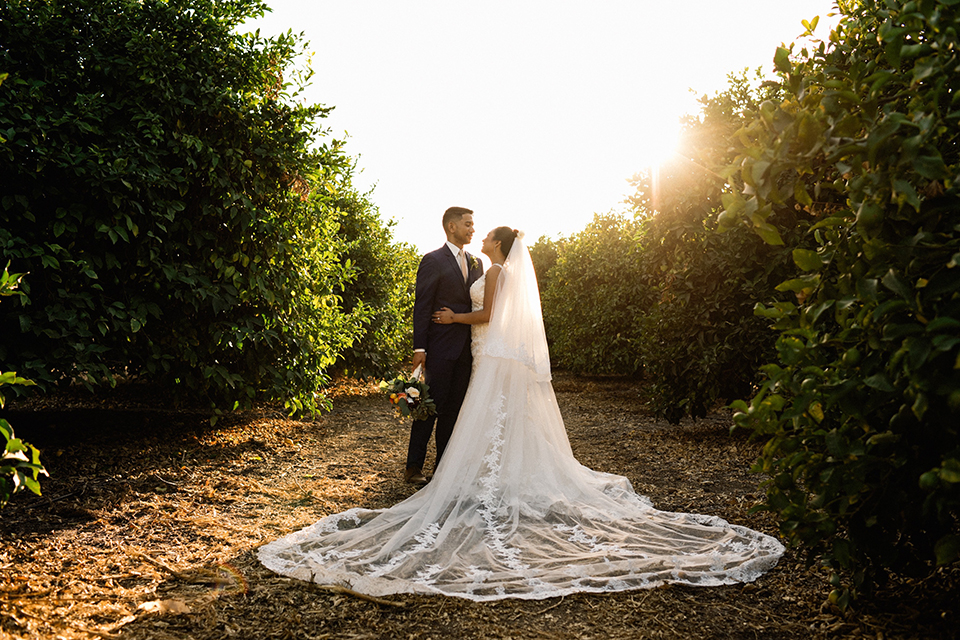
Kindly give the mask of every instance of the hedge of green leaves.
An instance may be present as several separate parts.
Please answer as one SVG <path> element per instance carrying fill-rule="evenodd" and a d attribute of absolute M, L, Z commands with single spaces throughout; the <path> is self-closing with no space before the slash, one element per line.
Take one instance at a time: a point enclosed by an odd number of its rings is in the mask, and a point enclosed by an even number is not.
<path fill-rule="evenodd" d="M 334 202 L 341 215 L 338 235 L 341 239 L 341 262 L 355 272 L 354 278 L 344 284 L 340 292 L 342 308 L 349 313 L 366 308 L 363 332 L 352 344 L 342 349 L 336 368 L 344 373 L 358 377 L 381 377 L 398 368 L 412 354 L 412 313 L 415 289 L 415 277 L 420 255 L 414 246 L 394 241 L 392 225 L 382 222 L 377 208 L 367 196 L 349 188 L 339 190 Z"/>
<path fill-rule="evenodd" d="M 745 149 L 727 171 L 746 186 L 726 201 L 726 220 L 762 230 L 768 241 L 779 242 L 778 212 L 803 207 L 813 218 L 806 237 L 813 246 L 792 248 L 799 274 L 779 287 L 796 295 L 794 301 L 758 306 L 757 314 L 773 320 L 779 333 L 777 362 L 764 367 L 767 380 L 752 401 L 738 403 L 737 423 L 767 439 L 757 469 L 770 475 L 765 507 L 779 514 L 782 534 L 834 569 L 832 600 L 843 606 L 890 570 L 923 573 L 960 558 L 960 192 L 960 3 L 955 0 L 851 2 L 830 40 L 800 51 L 779 49 L 775 61 L 784 78 L 784 97 L 762 104 L 758 118 L 740 133 Z"/>
<path fill-rule="evenodd" d="M 0 133 L 8 142 L 0 147 L 0 259 L 12 261 L 14 270 L 30 273 L 20 305 L 8 305 L 0 314 L 0 332 L 17 338 L 0 346 L 0 367 L 17 369 L 47 388 L 54 383 L 115 384 L 119 379 L 164 384 L 176 398 L 199 398 L 221 408 L 248 405 L 256 399 L 283 400 L 291 410 L 315 409 L 327 370 L 371 321 L 370 305 L 354 301 L 346 311 L 340 301 L 359 271 L 342 253 L 359 250 L 338 234 L 341 222 L 352 214 L 337 207 L 353 166 L 336 141 L 328 141 L 318 123 L 327 109 L 297 103 L 296 89 L 310 76 L 284 78 L 302 43 L 290 34 L 271 39 L 234 33 L 241 21 L 264 11 L 260 1 L 169 0 L 11 0 L 0 5 L 0 66 L 11 76 L 0 89 Z"/>
<path fill-rule="evenodd" d="M 553 364 L 580 374 L 633 374 L 642 370 L 638 341 L 642 334 L 642 324 L 636 320 L 651 303 L 650 290 L 643 280 L 635 276 L 639 253 L 636 223 L 628 218 L 615 215 L 597 215 L 585 229 L 574 236 L 557 241 L 542 239 L 531 249 L 540 278 L 544 318 Z"/>
<path fill-rule="evenodd" d="M 0 435 L 3 447 L 0 451 L 0 508 L 6 505 L 13 495 L 26 489 L 40 496 L 39 475 L 48 475 L 40 460 L 39 450 L 32 445 L 16 437 L 13 428 L 6 419 L 0 418 Z M 22 281 L 23 274 L 11 274 L 5 266 L 0 275 L 0 297 L 16 295 L 16 290 Z M 14 372 L 0 371 L 0 387 L 9 385 L 34 386 L 34 382 L 20 377 Z M 0 410 L 5 406 L 5 396 L 0 390 Z M 1 83 L 4 76 L 0 76 Z"/>

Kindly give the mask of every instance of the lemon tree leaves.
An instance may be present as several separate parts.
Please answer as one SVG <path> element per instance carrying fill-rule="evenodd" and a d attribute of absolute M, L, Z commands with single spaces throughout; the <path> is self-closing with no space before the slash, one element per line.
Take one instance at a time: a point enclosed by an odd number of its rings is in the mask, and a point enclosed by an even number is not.
<path fill-rule="evenodd" d="M 767 380 L 750 403 L 738 403 L 737 423 L 769 439 L 756 469 L 771 475 L 765 508 L 779 513 L 783 535 L 846 576 L 830 598 L 843 605 L 887 570 L 918 569 L 933 560 L 941 564 L 958 560 L 956 520 L 960 507 L 960 490 L 951 471 L 960 459 L 960 338 L 960 275 L 954 257 L 960 247 L 959 131 L 957 33 L 960 29 L 960 3 L 949 1 L 889 2 L 850 5 L 828 41 L 777 49 L 774 60 L 786 92 L 782 100 L 765 108 L 738 133 L 745 150 L 727 170 L 733 195 L 725 199 L 727 225 L 757 226 L 751 212 L 794 209 L 808 214 L 800 219 L 806 242 L 791 253 L 799 273 L 779 286 L 797 295 L 797 309 L 761 306 L 756 310 L 779 330 L 779 363 L 765 368 Z"/>
<path fill-rule="evenodd" d="M 21 299 L 0 310 L 2 325 L 18 330 L 16 348 L 0 353 L 0 366 L 19 370 L 45 387 L 67 380 L 93 387 L 134 380 L 166 387 L 172 398 L 199 401 L 221 410 L 263 399 L 282 402 L 292 411 L 315 409 L 323 400 L 318 393 L 340 353 L 362 335 L 371 318 L 370 305 L 356 300 L 344 309 L 343 298 L 358 278 L 358 268 L 344 253 L 349 243 L 338 235 L 340 221 L 354 214 L 335 199 L 348 188 L 354 163 L 319 124 L 329 107 L 303 104 L 295 96 L 311 72 L 292 67 L 304 43 L 291 33 L 268 39 L 235 32 L 245 19 L 266 9 L 262 2 L 79 0 L 51 3 L 29 0 L 0 6 L 0 67 L 10 74 L 0 90 L 0 128 L 7 143 L 0 145 L 0 254 L 19 271 L 30 271 Z"/>
<path fill-rule="evenodd" d="M 13 429 L 7 420 L 0 418 L 0 436 L 4 445 L 0 452 L 0 509 L 4 506 L 14 494 L 26 489 L 40 495 L 39 475 L 48 475 L 40 460 L 39 450 L 32 445 L 16 437 Z M 10 274 L 7 265 L 0 274 L 0 297 L 15 296 L 24 274 Z M 11 371 L 1 371 L 0 376 L 0 387 L 9 385 L 34 386 L 34 382 L 23 378 Z M 5 395 L 0 390 L 0 409 L 5 405 Z"/>

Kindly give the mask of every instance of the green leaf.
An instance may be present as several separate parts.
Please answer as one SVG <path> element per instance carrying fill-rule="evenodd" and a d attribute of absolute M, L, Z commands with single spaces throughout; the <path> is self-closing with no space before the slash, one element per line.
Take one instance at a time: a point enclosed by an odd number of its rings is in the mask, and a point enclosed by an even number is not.
<path fill-rule="evenodd" d="M 24 486 L 31 491 L 37 495 L 41 495 L 41 488 L 39 482 L 31 475 L 23 474 L 21 477 Z"/>
<path fill-rule="evenodd" d="M 922 176 L 931 180 L 937 180 L 949 177 L 950 173 L 942 159 L 939 155 L 937 156 L 921 156 L 914 159 L 912 164 L 915 171 Z"/>
<path fill-rule="evenodd" d="M 905 27 L 901 26 L 895 20 L 889 19 L 880 26 L 878 33 L 881 41 L 888 42 L 905 34 L 909 30 Z"/>
<path fill-rule="evenodd" d="M 850 219 L 840 216 L 831 216 L 821 220 L 809 228 L 812 231 L 821 228 L 828 228 L 840 226 L 849 223 Z"/>
<path fill-rule="evenodd" d="M 795 263 L 801 270 L 810 271 L 821 269 L 824 263 L 822 258 L 815 250 L 799 249 L 793 249 L 792 256 Z"/>
<path fill-rule="evenodd" d="M 951 534 L 941 537 L 935 544 L 934 549 L 937 565 L 942 566 L 956 562 L 960 557 L 960 535 Z"/>
<path fill-rule="evenodd" d="M 776 291 L 788 291 L 799 292 L 815 288 L 820 280 L 820 274 L 813 274 L 815 275 L 810 275 L 788 280 L 776 286 Z"/>
<path fill-rule="evenodd" d="M 960 483 L 960 461 L 952 458 L 947 458 L 941 465 L 939 476 L 941 480 L 953 484 Z"/>
<path fill-rule="evenodd" d="M 774 60 L 775 65 L 778 71 L 787 74 L 791 72 L 792 68 L 789 58 L 790 53 L 788 49 L 782 47 L 778 47 L 775 53 Z"/>
<path fill-rule="evenodd" d="M 753 311 L 755 315 L 766 318 L 777 319 L 790 315 L 795 311 L 796 307 L 793 303 L 777 302 L 773 306 L 768 308 L 761 303 L 756 303 Z"/>
<path fill-rule="evenodd" d="M 873 75 L 868 80 L 872 81 L 869 91 L 870 95 L 873 96 L 877 94 L 883 87 L 896 77 L 895 74 L 889 71 L 882 71 Z"/>
<path fill-rule="evenodd" d="M 864 379 L 864 384 L 872 388 L 885 392 L 891 392 L 895 390 L 884 373 L 878 373 Z"/>
<path fill-rule="evenodd" d="M 956 333 L 960 333 L 960 320 L 950 317 L 938 317 L 927 324 L 926 329 L 927 333 L 934 333 L 942 331 L 946 331 Z"/>
<path fill-rule="evenodd" d="M 758 224 L 754 223 L 754 230 L 767 244 L 774 245 L 783 245 L 784 243 L 778 230 L 770 224 L 766 222 L 762 222 Z"/>
<path fill-rule="evenodd" d="M 930 300 L 945 294 L 952 296 L 958 291 L 960 291 L 960 270 L 954 269 L 943 269 L 934 275 L 923 289 L 923 295 L 926 300 Z"/>
<path fill-rule="evenodd" d="M 915 65 L 912 71 L 913 77 L 913 82 L 916 83 L 926 79 L 935 74 L 939 68 L 939 61 L 935 58 L 926 58 L 918 61 Z M 905 52 L 906 47 L 901 48 L 901 55 Z"/>
<path fill-rule="evenodd" d="M 899 68 L 901 57 L 901 51 L 903 44 L 903 39 L 902 35 L 898 35 L 891 38 L 887 43 L 884 49 L 885 55 L 890 65 L 895 68 Z"/>
<path fill-rule="evenodd" d="M 916 191 L 912 184 L 905 180 L 898 179 L 893 182 L 894 193 L 900 194 L 902 200 L 913 207 L 916 211 L 920 211 L 920 201 Z"/>
<path fill-rule="evenodd" d="M 901 275 L 891 268 L 881 281 L 887 288 L 903 298 L 912 301 L 913 297 L 913 289 L 904 279 Z"/>
<path fill-rule="evenodd" d="M 903 300 L 895 299 L 886 301 L 875 308 L 872 314 L 873 321 L 876 321 L 888 313 L 909 308 L 909 304 Z"/>
<path fill-rule="evenodd" d="M 836 429 L 831 429 L 826 435 L 824 440 L 827 450 L 831 455 L 838 456 L 846 455 L 846 447 L 844 439 Z"/>
<path fill-rule="evenodd" d="M 810 324 L 815 324 L 821 315 L 835 304 L 836 300 L 827 300 L 807 310 L 807 318 Z"/>
<path fill-rule="evenodd" d="M 884 326 L 883 333 L 883 339 L 891 341 L 896 341 L 911 335 L 915 335 L 923 333 L 924 329 L 923 325 L 916 323 L 892 323 Z"/>
<path fill-rule="evenodd" d="M 856 290 L 859 297 L 864 300 L 873 301 L 877 300 L 878 280 L 874 278 L 862 278 L 856 282 Z"/>
<path fill-rule="evenodd" d="M 865 235 L 872 236 L 884 220 L 885 214 L 884 208 L 873 201 L 864 201 L 858 209 L 856 220 L 858 228 Z"/>

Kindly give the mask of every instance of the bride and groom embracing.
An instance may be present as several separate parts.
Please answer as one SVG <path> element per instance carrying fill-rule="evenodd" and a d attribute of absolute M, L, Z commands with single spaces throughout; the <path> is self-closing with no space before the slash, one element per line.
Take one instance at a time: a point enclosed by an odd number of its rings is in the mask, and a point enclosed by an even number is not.
<path fill-rule="evenodd" d="M 353 509 L 332 515 L 258 549 L 259 560 L 273 571 L 306 581 L 342 585 L 373 596 L 401 593 L 445 594 L 480 601 L 508 598 L 538 599 L 578 592 L 611 592 L 676 583 L 705 586 L 752 581 L 776 564 L 785 549 L 776 539 L 714 516 L 658 511 L 646 497 L 636 494 L 627 478 L 589 469 L 574 459 L 553 389 L 536 277 L 527 247 L 514 230 L 499 226 L 484 239 L 483 250 L 493 263 L 487 273 L 461 249 L 473 235 L 472 211 L 452 207 L 443 217 L 449 243 L 424 257 L 418 272 L 415 329 L 415 365 L 426 363 L 427 381 L 437 403 L 437 463 L 433 479 L 414 495 L 387 509 Z M 407 480 L 424 483 L 422 471 L 431 425 L 413 423 L 407 463 Z"/>

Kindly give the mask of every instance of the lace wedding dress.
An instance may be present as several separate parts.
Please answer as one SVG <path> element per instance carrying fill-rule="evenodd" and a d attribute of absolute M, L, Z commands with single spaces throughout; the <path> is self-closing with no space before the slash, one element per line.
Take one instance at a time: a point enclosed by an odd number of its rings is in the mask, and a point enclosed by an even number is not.
<path fill-rule="evenodd" d="M 626 478 L 587 469 L 574 459 L 553 390 L 536 281 L 527 248 L 517 239 L 499 277 L 489 326 L 474 325 L 473 344 L 475 363 L 470 386 L 450 442 L 432 481 L 411 497 L 385 510 L 352 509 L 329 517 L 258 549 L 260 562 L 282 575 L 323 584 L 339 584 L 373 596 L 401 593 L 444 594 L 479 601 L 507 598 L 539 599 L 577 592 L 606 592 L 653 587 L 666 583 L 708 586 L 752 581 L 776 564 L 785 549 L 776 539 L 713 516 L 658 511 L 646 497 L 637 495 Z M 475 309 L 482 306 L 485 277 L 473 285 L 471 295 Z"/>

